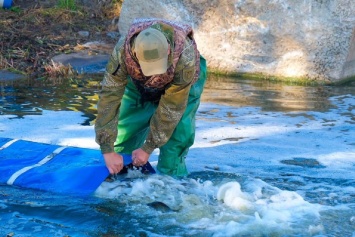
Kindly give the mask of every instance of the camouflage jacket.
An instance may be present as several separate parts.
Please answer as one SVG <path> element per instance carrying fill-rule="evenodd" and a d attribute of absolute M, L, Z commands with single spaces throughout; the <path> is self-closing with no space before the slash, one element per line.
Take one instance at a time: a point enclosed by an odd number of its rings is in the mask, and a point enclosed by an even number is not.
<path fill-rule="evenodd" d="M 96 141 L 100 146 L 102 153 L 114 152 L 114 142 L 117 136 L 118 113 L 125 88 L 129 80 L 137 80 L 144 86 L 154 87 L 158 88 L 165 87 L 164 92 L 161 96 L 158 107 L 150 121 L 150 130 L 145 142 L 141 148 L 149 154 L 156 148 L 163 146 L 169 139 L 182 116 L 186 108 L 189 92 L 192 84 L 198 79 L 199 71 L 199 54 L 193 36 L 192 30 L 189 26 L 158 19 L 139 19 L 133 23 L 126 38 L 121 38 L 114 48 L 107 66 L 103 81 L 101 83 L 102 89 L 99 95 L 98 109 L 98 113 L 95 125 Z M 169 68 L 164 79 L 159 78 L 148 81 L 142 75 L 138 64 L 131 51 L 131 47 L 137 34 L 150 26 L 154 27 L 160 30 L 166 35 L 171 47 L 171 54 L 169 57 Z"/>

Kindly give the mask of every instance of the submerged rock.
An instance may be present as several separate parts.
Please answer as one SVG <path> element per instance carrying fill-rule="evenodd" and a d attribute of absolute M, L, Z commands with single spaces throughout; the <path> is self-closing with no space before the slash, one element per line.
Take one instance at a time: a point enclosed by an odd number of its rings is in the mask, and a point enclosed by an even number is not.
<path fill-rule="evenodd" d="M 282 160 L 281 163 L 288 165 L 294 165 L 303 167 L 314 168 L 326 168 L 320 162 L 315 159 L 309 158 L 301 158 L 297 157 L 299 158 L 294 158 L 291 160 Z"/>
<path fill-rule="evenodd" d="M 158 211 L 165 212 L 175 211 L 179 211 L 179 208 L 177 207 L 171 207 L 171 206 L 166 204 L 166 203 L 159 201 L 155 201 L 153 202 L 147 204 L 147 205 L 153 208 Z"/>

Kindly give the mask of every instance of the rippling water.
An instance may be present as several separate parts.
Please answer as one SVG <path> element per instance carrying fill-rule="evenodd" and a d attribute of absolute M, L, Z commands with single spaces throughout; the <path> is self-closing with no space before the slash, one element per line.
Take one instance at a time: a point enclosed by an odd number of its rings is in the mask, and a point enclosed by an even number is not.
<path fill-rule="evenodd" d="M 328 99 L 332 96 L 348 94 L 354 94 L 355 83 L 341 86 L 308 86 L 294 85 L 291 83 L 285 83 L 262 80 L 237 80 L 236 78 L 212 76 L 208 79 L 203 95 L 203 102 L 210 102 L 235 106 L 261 106 L 264 110 L 277 111 L 301 111 L 305 110 L 324 111 L 330 108 L 331 104 Z M 68 82 L 61 82 L 45 83 L 42 81 L 31 80 L 11 81 L 0 81 L 0 115 L 7 114 L 15 114 L 20 117 L 25 115 L 34 114 L 40 115 L 43 109 L 50 110 L 71 110 L 84 112 L 88 119 L 86 122 L 93 120 L 96 112 L 97 94 L 99 90 L 101 77 L 96 76 Z"/>
<path fill-rule="evenodd" d="M 117 177 L 109 182 L 104 182 L 91 197 L 68 196 L 8 186 L 0 186 L 0 236 L 79 236 L 213 236 L 324 236 L 355 237 L 355 182 L 353 177 L 348 178 L 314 175 L 325 167 L 316 160 L 308 157 L 296 157 L 280 161 L 286 166 L 267 166 L 262 173 L 243 175 L 243 169 L 262 170 L 258 167 L 239 166 L 238 172 L 228 172 L 217 166 L 206 167 L 205 171 L 191 173 L 188 178 L 178 179 L 160 175 L 147 176 L 133 171 L 127 175 Z M 355 88 L 352 84 L 337 87 L 327 86 L 303 86 L 266 81 L 240 80 L 226 78 L 210 77 L 203 95 L 203 102 L 231 106 L 237 108 L 258 106 L 264 112 L 291 112 L 288 116 L 296 116 L 293 112 L 305 113 L 304 117 L 311 117 L 306 111 L 325 112 L 334 109 L 334 98 L 342 103 L 348 97 L 355 98 Z M 0 115 L 17 115 L 11 119 L 20 119 L 29 115 L 41 115 L 44 110 L 53 110 L 82 111 L 84 115 L 82 126 L 88 126 L 95 121 L 95 106 L 97 102 L 98 80 L 93 79 L 83 82 L 61 83 L 44 86 L 42 82 L 26 81 L 0 82 Z M 211 119 L 235 122 L 235 113 L 227 108 L 224 118 L 214 118 L 215 109 L 207 107 L 200 111 L 199 116 Z M 350 118 L 349 129 L 355 124 L 354 105 L 348 104 L 342 115 Z M 336 118 L 326 118 L 324 122 L 327 127 Z M 235 141 L 242 138 L 228 138 Z M 355 170 L 348 170 L 353 175 Z M 231 163 L 231 167 L 239 165 Z"/>

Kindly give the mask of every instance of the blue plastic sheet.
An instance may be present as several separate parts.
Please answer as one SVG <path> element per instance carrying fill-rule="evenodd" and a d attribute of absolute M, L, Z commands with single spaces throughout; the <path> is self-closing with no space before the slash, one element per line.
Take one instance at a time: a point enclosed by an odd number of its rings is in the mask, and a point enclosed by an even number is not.
<path fill-rule="evenodd" d="M 12 0 L 2 0 L 4 1 L 0 1 L 0 5 L 1 3 L 0 7 L 5 8 L 3 9 L 7 9 L 11 8 L 12 4 Z"/>
<path fill-rule="evenodd" d="M 101 152 L 99 150 L 73 147 L 62 147 L 57 145 L 53 145 L 20 140 L 14 140 L 6 138 L 0 138 L 0 184 L 6 184 L 29 188 L 44 190 L 54 192 L 88 195 L 94 192 L 109 175 L 109 172 L 105 165 Z M 131 155 L 123 155 L 124 159 L 124 165 L 130 164 L 132 160 Z"/>

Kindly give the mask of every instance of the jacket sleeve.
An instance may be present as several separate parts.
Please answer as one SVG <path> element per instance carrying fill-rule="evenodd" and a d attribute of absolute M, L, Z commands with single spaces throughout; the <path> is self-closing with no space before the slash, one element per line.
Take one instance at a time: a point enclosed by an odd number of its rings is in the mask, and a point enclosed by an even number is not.
<path fill-rule="evenodd" d="M 116 45 L 112 53 L 107 65 L 104 77 L 101 83 L 101 90 L 99 94 L 99 100 L 97 106 L 97 112 L 98 112 L 95 124 L 96 141 L 99 145 L 102 153 L 114 152 L 114 145 L 117 135 L 118 114 L 125 88 L 127 84 L 127 72 L 122 55 L 123 55 L 123 45 L 124 39 L 121 39 Z"/>
<path fill-rule="evenodd" d="M 192 46 L 191 41 L 187 40 L 185 43 L 184 51 L 181 55 L 176 67 L 172 84 L 166 90 L 160 99 L 158 107 L 151 119 L 150 124 L 150 130 L 145 142 L 141 148 L 146 152 L 151 154 L 155 148 L 163 146 L 170 138 L 186 109 L 190 90 L 193 82 L 196 68 L 195 55 L 194 47 Z"/>

